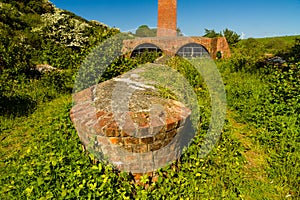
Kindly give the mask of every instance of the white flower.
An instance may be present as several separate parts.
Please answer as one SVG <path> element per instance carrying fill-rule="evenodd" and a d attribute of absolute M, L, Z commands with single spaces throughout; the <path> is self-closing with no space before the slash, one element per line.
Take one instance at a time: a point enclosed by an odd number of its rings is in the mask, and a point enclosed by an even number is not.
<path fill-rule="evenodd" d="M 47 38 L 55 42 L 64 44 L 71 47 L 83 47 L 89 40 L 88 33 L 92 26 L 87 23 L 74 18 L 63 11 L 55 7 L 55 11 L 53 14 L 49 13 L 43 14 L 42 17 L 43 21 L 43 25 L 37 28 L 33 29 L 34 32 L 37 32 Z"/>

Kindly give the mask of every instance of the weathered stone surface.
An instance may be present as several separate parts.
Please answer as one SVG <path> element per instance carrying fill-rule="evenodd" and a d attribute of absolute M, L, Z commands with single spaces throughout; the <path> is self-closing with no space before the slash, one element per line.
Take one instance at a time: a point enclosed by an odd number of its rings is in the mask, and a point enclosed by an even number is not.
<path fill-rule="evenodd" d="M 186 144 L 183 144 L 181 139 L 190 129 L 191 124 L 190 119 L 191 111 L 181 103 L 174 100 L 162 98 L 155 87 L 144 80 L 139 74 L 143 69 L 139 69 L 84 90 L 73 95 L 74 105 L 70 112 L 71 118 L 77 130 L 80 139 L 87 148 L 93 151 L 99 151 L 99 155 L 101 155 L 120 170 L 136 173 L 142 173 L 151 172 L 159 168 L 176 159 L 180 156 L 182 149 Z"/>

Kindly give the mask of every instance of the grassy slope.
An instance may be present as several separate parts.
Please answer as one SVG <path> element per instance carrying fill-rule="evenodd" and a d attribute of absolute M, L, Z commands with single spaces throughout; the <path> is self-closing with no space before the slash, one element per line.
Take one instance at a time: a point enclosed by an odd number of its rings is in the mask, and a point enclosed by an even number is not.
<path fill-rule="evenodd" d="M 265 53 L 277 54 L 278 53 L 284 52 L 291 48 L 295 43 L 295 39 L 298 38 L 300 38 L 300 35 L 295 35 L 293 36 L 287 36 L 275 37 L 259 38 L 255 38 L 256 41 L 265 49 Z M 242 43 L 248 40 L 241 40 Z"/>
<path fill-rule="evenodd" d="M 81 150 L 80 143 L 75 130 L 69 119 L 69 111 L 71 104 L 71 95 L 63 95 L 50 102 L 41 104 L 34 113 L 27 118 L 8 119 L 1 116 L 1 126 L 6 127 L 1 134 L 1 146 L 0 150 L 1 160 L 1 199 L 18 199 L 27 197 L 42 198 L 40 197 L 51 198 L 80 197 L 87 198 L 91 195 L 97 194 L 104 198 L 139 198 L 160 199 L 165 197 L 184 198 L 192 199 L 196 197 L 203 199 L 217 198 L 244 199 L 282 199 L 296 189 L 279 183 L 268 177 L 269 166 L 267 161 L 270 151 L 257 143 L 256 137 L 264 130 L 257 129 L 246 122 L 238 122 L 236 114 L 232 109 L 228 110 L 227 120 L 221 140 L 208 157 L 199 160 L 196 155 L 202 140 L 198 138 L 176 166 L 167 167 L 159 172 L 161 178 L 160 182 L 150 184 L 148 189 L 132 184 L 132 179 L 126 175 L 119 176 L 108 167 L 101 165 L 92 165 L 89 157 L 84 155 Z M 243 76 L 240 72 L 229 76 L 223 77 L 228 89 L 239 84 L 253 89 L 264 84 L 253 76 Z M 228 96 L 228 104 L 235 104 L 234 99 Z"/>
<path fill-rule="evenodd" d="M 300 35 L 295 35 L 291 36 L 284 36 L 274 37 L 258 38 L 254 38 L 257 40 L 265 44 L 269 42 L 275 40 L 273 41 L 279 40 L 283 41 L 290 46 L 292 46 L 293 45 L 296 38 L 300 38 Z"/>
<path fill-rule="evenodd" d="M 276 151 L 260 144 L 257 139 L 267 131 L 255 127 L 246 121 L 241 121 L 233 107 L 247 103 L 255 105 L 258 97 L 257 91 L 263 92 L 265 84 L 253 76 L 247 76 L 242 73 L 224 73 L 223 77 L 228 91 L 236 91 L 241 88 L 246 89 L 248 93 L 255 93 L 247 100 L 236 102 L 233 92 L 228 94 L 228 101 L 229 107 L 226 124 L 220 141 L 211 154 L 203 159 L 197 158 L 197 153 L 201 144 L 201 138 L 197 137 L 187 152 L 177 164 L 165 168 L 159 171 L 159 178 L 157 183 L 148 183 L 148 187 L 134 185 L 131 177 L 125 174 L 120 175 L 114 172 L 111 167 L 100 164 L 92 165 L 93 158 L 84 154 L 81 150 L 80 142 L 69 117 L 69 111 L 71 107 L 71 94 L 59 95 L 52 85 L 48 87 L 47 82 L 29 82 L 25 81 L 19 84 L 17 90 L 21 96 L 28 95 L 30 101 L 38 103 L 29 116 L 16 118 L 0 117 L 0 138 L 1 142 L 0 151 L 1 160 L 0 165 L 1 176 L 0 181 L 0 199 L 23 199 L 27 198 L 38 199 L 63 199 L 80 197 L 85 200 L 95 195 L 105 199 L 124 199 L 128 198 L 153 199 L 161 199 L 166 198 L 181 199 L 193 198 L 209 199 L 213 198 L 220 199 L 283 199 L 287 194 L 299 195 L 299 189 L 279 181 L 275 176 L 286 175 L 284 163 L 278 162 L 279 169 L 284 169 L 282 173 L 276 173 L 271 176 L 269 161 L 271 155 L 276 156 Z M 265 45 L 273 43 L 277 45 L 286 47 L 291 45 L 294 40 L 295 36 L 290 37 L 256 39 Z"/>

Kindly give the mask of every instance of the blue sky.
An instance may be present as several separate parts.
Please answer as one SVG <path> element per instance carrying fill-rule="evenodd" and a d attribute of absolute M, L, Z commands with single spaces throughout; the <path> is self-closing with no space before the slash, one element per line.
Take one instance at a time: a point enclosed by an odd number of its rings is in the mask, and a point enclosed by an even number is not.
<path fill-rule="evenodd" d="M 247 38 L 252 37 L 256 38 L 263 37 L 267 37 L 291 35 L 300 35 L 300 0 L 229 0 L 178 0 L 178 9 L 177 24 L 184 34 L 188 36 L 200 36 L 204 34 L 204 29 L 213 29 L 218 32 L 228 28 Z M 80 16 L 89 20 L 97 20 L 110 26 L 119 28 L 123 31 L 135 30 L 138 26 L 146 24 L 150 27 L 157 27 L 157 5 L 158 0 L 50 0 L 56 7 L 68 10 Z"/>

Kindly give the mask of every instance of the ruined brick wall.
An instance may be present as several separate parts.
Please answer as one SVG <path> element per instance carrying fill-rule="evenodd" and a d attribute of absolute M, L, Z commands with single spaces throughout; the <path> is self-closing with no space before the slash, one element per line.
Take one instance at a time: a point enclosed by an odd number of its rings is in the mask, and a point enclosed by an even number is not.
<path fill-rule="evenodd" d="M 217 43 L 217 51 L 220 51 L 222 54 L 222 58 L 229 58 L 231 54 L 230 51 L 230 49 L 227 41 L 225 37 L 219 37 Z"/>
<path fill-rule="evenodd" d="M 85 147 L 99 159 L 103 159 L 114 165 L 117 169 L 137 174 L 151 172 L 156 170 L 179 158 L 183 149 L 187 145 L 186 140 L 190 138 L 185 134 L 192 132 L 190 130 L 191 123 L 190 119 L 191 111 L 180 102 L 169 99 L 165 99 L 155 95 L 156 89 L 144 82 L 138 82 L 138 74 L 133 71 L 116 78 L 91 87 L 73 95 L 74 105 L 71 111 L 71 117 L 82 143 Z M 121 87 L 120 92 L 117 96 L 120 98 L 124 92 L 123 87 L 131 88 L 139 86 L 136 93 L 133 93 L 129 104 L 129 110 L 125 112 L 114 111 L 113 94 L 118 83 Z M 125 102 L 118 98 L 121 107 Z M 158 107 L 152 106 L 158 104 L 162 107 Z M 153 64 L 153 67 L 160 67 Z"/>
<path fill-rule="evenodd" d="M 170 37 L 178 35 L 177 34 L 176 28 L 177 30 L 177 0 L 158 0 L 158 27 L 157 36 L 160 37 L 166 37 L 164 36 Z"/>

